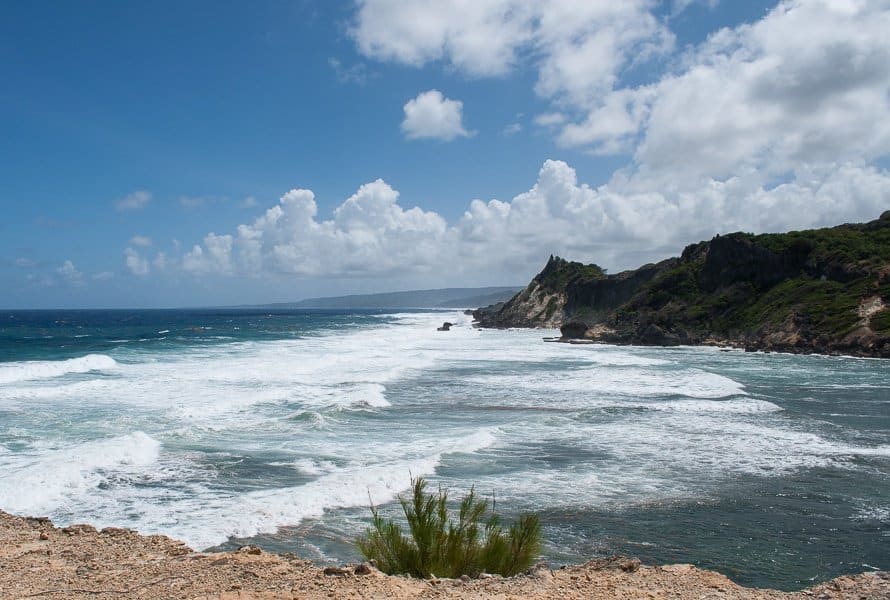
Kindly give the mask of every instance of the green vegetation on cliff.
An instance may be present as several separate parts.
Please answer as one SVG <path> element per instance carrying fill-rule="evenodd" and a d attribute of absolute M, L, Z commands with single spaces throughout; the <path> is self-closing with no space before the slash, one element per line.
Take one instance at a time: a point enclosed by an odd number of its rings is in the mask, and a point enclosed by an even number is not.
<path fill-rule="evenodd" d="M 612 342 L 667 345 L 718 340 L 756 348 L 803 352 L 841 352 L 872 356 L 890 356 L 890 293 L 890 210 L 873 222 L 813 230 L 761 235 L 734 233 L 687 246 L 680 257 L 608 277 L 597 265 L 583 265 L 554 257 L 530 285 L 545 286 L 556 300 L 547 310 L 562 317 L 562 322 L 582 320 L 592 328 L 585 337 Z M 498 324 L 498 312 L 483 308 L 476 315 L 482 325 Z M 522 294 L 511 300 L 513 314 L 522 314 L 521 306 L 515 305 Z M 524 326 L 541 326 L 531 318 Z"/>
<path fill-rule="evenodd" d="M 579 262 L 572 262 L 561 260 L 556 257 L 551 256 L 543 271 L 534 278 L 544 288 L 551 291 L 557 291 L 564 290 L 569 284 L 576 285 L 595 280 L 599 280 L 605 277 L 605 270 L 594 264 L 585 265 Z"/>

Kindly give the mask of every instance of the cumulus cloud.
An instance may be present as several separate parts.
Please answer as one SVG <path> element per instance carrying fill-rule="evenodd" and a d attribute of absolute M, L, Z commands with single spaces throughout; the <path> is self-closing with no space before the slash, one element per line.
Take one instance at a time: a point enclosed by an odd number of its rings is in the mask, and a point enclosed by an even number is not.
<path fill-rule="evenodd" d="M 510 200 L 472 201 L 461 218 L 452 224 L 434 212 L 399 206 L 399 193 L 382 179 L 364 185 L 335 209 L 331 219 L 319 219 L 314 193 L 307 189 L 293 189 L 282 197 L 277 205 L 229 234 L 210 234 L 182 258 L 182 267 L 193 274 L 260 277 L 284 274 L 306 277 L 376 277 L 447 272 L 451 278 L 464 274 L 503 278 L 511 271 L 521 280 L 536 271 L 549 253 L 598 263 L 612 270 L 632 267 L 676 253 L 687 243 L 735 230 L 760 232 L 829 225 L 845 221 L 877 218 L 890 196 L 890 174 L 872 167 L 848 163 L 801 172 L 791 181 L 768 189 L 755 178 L 738 177 L 723 181 L 709 180 L 696 190 L 635 191 L 627 182 L 615 181 L 595 188 L 578 181 L 575 170 L 563 161 L 545 161 L 532 188 Z"/>
<path fill-rule="evenodd" d="M 133 274 L 139 276 L 146 276 L 150 271 L 150 267 L 147 259 L 143 257 L 135 250 L 131 247 L 127 247 L 124 252 L 126 265 L 127 269 Z"/>
<path fill-rule="evenodd" d="M 399 270 L 429 270 L 442 248 L 442 239 L 447 229 L 446 223 L 439 215 L 416 208 L 406 210 L 397 205 L 398 193 L 381 179 L 359 187 L 358 191 L 339 206 L 330 220 L 318 220 L 314 194 L 310 190 L 295 189 L 282 196 L 279 203 L 249 224 L 240 225 L 235 234 L 209 234 L 182 258 L 182 268 L 196 274 L 231 275 L 235 274 L 258 275 L 273 273 L 309 276 L 363 276 L 389 274 Z"/>
<path fill-rule="evenodd" d="M 26 268 L 31 268 L 37 266 L 38 263 L 32 259 L 24 257 L 19 257 L 14 260 L 14 264 L 19 267 Z"/>
<path fill-rule="evenodd" d="M 93 280 L 100 281 L 106 281 L 114 278 L 114 273 L 110 271 L 103 271 L 101 272 L 95 273 L 92 277 Z"/>
<path fill-rule="evenodd" d="M 498 277 L 513 272 L 520 281 L 537 270 L 550 252 L 617 270 L 678 253 L 685 244 L 735 230 L 761 232 L 816 227 L 875 218 L 888 207 L 890 172 L 878 166 L 890 151 L 890 8 L 885 0 L 784 0 L 755 22 L 715 31 L 703 43 L 676 53 L 668 19 L 654 17 L 654 1 L 636 0 L 621 3 L 590 0 L 401 1 L 361 0 L 350 32 L 361 52 L 371 58 L 418 66 L 437 60 L 470 77 L 503 76 L 524 61 L 537 73 L 535 90 L 550 106 L 532 120 L 562 145 L 595 154 L 625 154 L 628 164 L 599 186 L 582 183 L 568 163 L 546 160 L 529 190 L 510 199 L 472 200 L 461 218 L 450 223 L 435 212 L 402 207 L 397 190 L 380 180 L 363 185 L 328 217 L 320 217 L 312 190 L 293 189 L 263 214 L 227 233 L 210 233 L 177 261 L 185 271 L 201 275 L 335 277 L 449 272 Z M 462 122 L 462 105 L 431 89 L 405 104 L 405 136 L 449 139 L 469 135 Z M 632 86 L 624 75 L 651 59 L 667 59 L 638 71 Z M 692 2 L 676 0 L 674 10 L 685 10 Z"/>
<path fill-rule="evenodd" d="M 536 4 L 540 10 L 535 42 L 542 55 L 538 65 L 538 80 L 535 88 L 539 95 L 575 108 L 595 110 L 615 87 L 625 69 L 663 55 L 673 49 L 674 37 L 664 24 L 650 12 L 654 4 L 648 0 L 627 0 L 623 2 L 613 2 L 606 0 L 552 0 Z"/>
<path fill-rule="evenodd" d="M 597 104 L 600 97 L 612 90 L 621 72 L 626 68 L 663 54 L 673 48 L 673 35 L 651 11 L 654 4 L 651 0 L 627 0 L 620 2 L 605 0 L 493 0 L 486 2 L 471 0 L 441 0 L 437 2 L 422 0 L 361 0 L 351 32 L 360 52 L 371 58 L 416 66 L 439 60 L 472 77 L 499 76 L 507 73 L 523 58 L 530 57 L 539 72 L 535 90 L 542 96 L 575 107 L 588 107 Z"/>
<path fill-rule="evenodd" d="M 69 284 L 75 286 L 83 286 L 83 274 L 76 268 L 71 260 L 65 260 L 62 265 L 55 269 L 56 274 L 64 281 Z"/>
<path fill-rule="evenodd" d="M 184 269 L 197 274 L 212 274 L 229 275 L 234 273 L 234 267 L 232 261 L 233 235 L 217 235 L 211 232 L 204 237 L 203 244 L 193 246 L 192 250 L 184 255 L 182 262 Z"/>
<path fill-rule="evenodd" d="M 626 92 L 631 101 L 647 106 L 633 112 L 628 121 L 638 121 L 643 136 L 634 156 L 642 171 L 669 174 L 672 178 L 705 176 L 720 179 L 755 170 L 767 176 L 786 173 L 802 165 L 825 164 L 837 161 L 867 161 L 890 152 L 890 39 L 890 12 L 885 1 L 834 2 L 829 0 L 782 2 L 763 19 L 753 24 L 718 31 L 686 58 L 682 71 L 666 76 L 635 99 L 636 90 Z"/>
<path fill-rule="evenodd" d="M 463 127 L 463 103 L 458 100 L 446 99 L 440 91 L 433 89 L 419 94 L 416 98 L 409 100 L 404 106 L 404 119 L 400 127 L 408 139 L 436 139 L 444 141 L 451 141 L 459 137 L 468 137 L 472 134 Z"/>
<path fill-rule="evenodd" d="M 721 180 L 756 170 L 766 178 L 786 174 L 805 165 L 833 163 L 839 161 L 868 161 L 890 153 L 890 50 L 890 39 L 884 34 L 890 27 L 890 12 L 885 1 L 833 2 L 829 0 L 782 1 L 760 21 L 716 32 L 680 59 L 678 68 L 650 84 L 611 91 L 581 119 L 565 124 L 556 137 L 562 145 L 591 148 L 596 152 L 633 152 L 635 167 L 641 174 L 641 184 L 652 188 L 705 177 Z"/>
<path fill-rule="evenodd" d="M 698 46 L 677 54 L 669 20 L 656 17 L 652 0 L 617 2 L 602 0 L 498 0 L 482 3 L 465 0 L 402 0 L 364 0 L 359 3 L 351 33 L 360 52 L 371 58 L 419 66 L 437 60 L 469 76 L 504 76 L 521 62 L 537 70 L 536 93 L 551 102 L 552 110 L 535 118 L 536 123 L 552 130 L 560 146 L 583 148 L 595 154 L 630 154 L 635 169 L 675 180 L 680 177 L 724 179 L 751 169 L 780 175 L 805 164 L 868 160 L 890 153 L 890 16 L 885 0 L 782 0 L 758 22 L 717 30 Z M 645 70 L 650 80 L 628 87 L 628 73 L 652 59 L 659 59 Z M 695 0 L 674 0 L 673 14 L 686 10 Z"/>
<path fill-rule="evenodd" d="M 530 39 L 533 13 L 523 1 L 505 0 L 491 0 L 484 2 L 469 0 L 442 0 L 434 2 L 425 1 L 359 0 L 356 18 L 351 31 L 360 51 L 368 57 L 419 66 L 433 60 L 444 59 L 456 67 L 474 76 L 502 75 L 514 65 L 519 46 Z"/>
<path fill-rule="evenodd" d="M 144 209 L 150 202 L 153 196 L 147 191 L 139 190 L 134 192 L 133 192 L 122 198 L 115 200 L 115 206 L 118 211 L 130 211 Z"/>
<path fill-rule="evenodd" d="M 541 257 L 553 252 L 581 260 L 593 261 L 611 269 L 632 267 L 676 253 L 687 243 L 711 237 L 715 234 L 738 230 L 761 232 L 823 226 L 851 220 L 869 220 L 879 215 L 890 192 L 890 175 L 877 169 L 848 164 L 835 166 L 818 173 L 802 173 L 795 181 L 770 189 L 760 186 L 756 180 L 738 178 L 723 182 L 711 181 L 694 191 L 636 191 L 613 184 L 593 187 L 578 183 L 575 171 L 562 161 L 546 161 L 535 185 L 509 202 L 494 200 L 486 203 L 476 200 L 458 224 L 460 246 L 465 254 L 507 254 L 527 265 L 540 263 Z"/>

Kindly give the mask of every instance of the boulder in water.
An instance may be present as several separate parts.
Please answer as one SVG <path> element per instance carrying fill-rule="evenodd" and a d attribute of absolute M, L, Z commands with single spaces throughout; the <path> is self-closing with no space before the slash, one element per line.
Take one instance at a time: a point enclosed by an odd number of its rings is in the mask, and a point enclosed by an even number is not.
<path fill-rule="evenodd" d="M 588 328 L 587 324 L 581 321 L 568 321 L 561 326 L 560 329 L 562 339 L 583 339 Z"/>

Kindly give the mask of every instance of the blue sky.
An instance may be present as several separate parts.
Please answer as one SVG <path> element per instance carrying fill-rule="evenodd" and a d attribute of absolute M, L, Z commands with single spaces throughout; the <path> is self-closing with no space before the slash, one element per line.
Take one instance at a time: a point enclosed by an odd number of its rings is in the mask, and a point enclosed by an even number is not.
<path fill-rule="evenodd" d="M 886 160 L 889 146 L 887 4 L 879 1 L 714 2 L 607 2 L 498 0 L 430 2 L 367 0 L 360 2 L 14 2 L 0 7 L 0 207 L 0 306 L 14 308 L 214 305 L 282 301 L 317 295 L 465 285 L 525 284 L 553 252 L 618 270 L 676 253 L 687 243 L 730 230 L 767 231 L 874 218 L 890 205 Z"/>

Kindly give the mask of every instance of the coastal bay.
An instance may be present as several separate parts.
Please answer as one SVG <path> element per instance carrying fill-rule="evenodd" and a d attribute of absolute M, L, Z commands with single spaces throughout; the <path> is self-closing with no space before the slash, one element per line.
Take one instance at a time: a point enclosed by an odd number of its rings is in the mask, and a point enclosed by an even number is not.
<path fill-rule="evenodd" d="M 127 527 L 144 534 L 165 534 L 199 550 L 235 550 L 246 543 L 325 564 L 360 561 L 352 540 L 369 524 L 369 498 L 389 516 L 396 515 L 396 496 L 407 491 L 412 473 L 460 494 L 474 484 L 481 495 L 494 496 L 505 519 L 530 510 L 540 513 L 544 529 L 543 559 L 555 567 L 618 554 L 637 556 L 646 564 L 690 563 L 723 573 L 741 585 L 795 591 L 834 577 L 888 568 L 890 445 L 887 406 L 889 363 L 874 359 L 719 351 L 715 348 L 547 344 L 540 338 L 556 330 L 480 330 L 460 311 L 197 311 L 14 313 L 4 319 L 7 360 L 0 367 L 0 407 L 5 425 L 0 443 L 0 509 L 16 514 L 49 517 L 61 527 L 84 522 L 98 527 Z M 435 331 L 444 320 L 456 324 L 448 332 Z M 23 360 L 9 360 L 13 347 Z"/>

